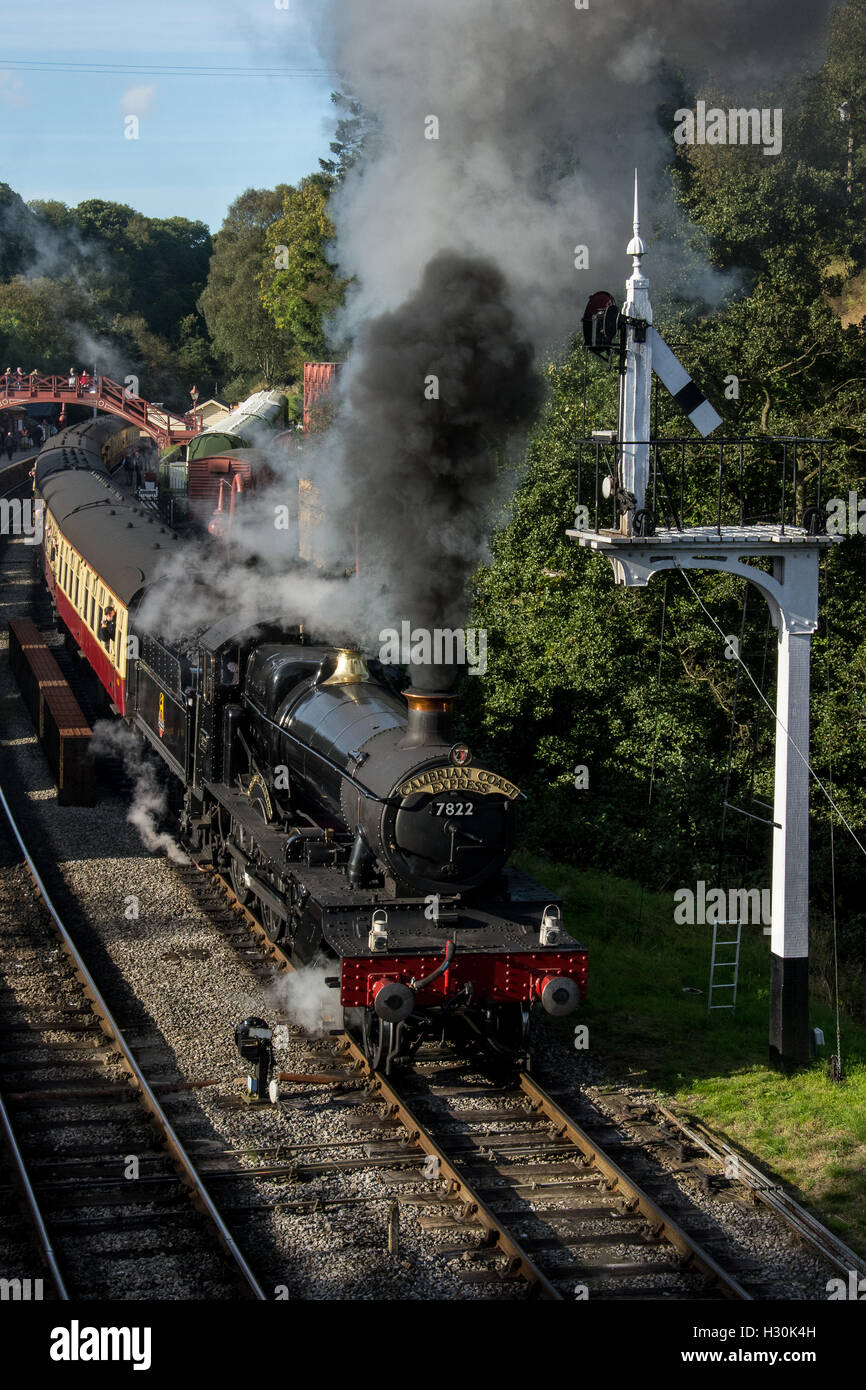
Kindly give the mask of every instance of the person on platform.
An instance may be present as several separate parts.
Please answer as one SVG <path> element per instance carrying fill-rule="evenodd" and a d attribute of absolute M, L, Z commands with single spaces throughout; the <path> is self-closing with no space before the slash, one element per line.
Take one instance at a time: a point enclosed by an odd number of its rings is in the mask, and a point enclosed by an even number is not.
<path fill-rule="evenodd" d="M 86 391 L 90 389 L 91 378 L 85 368 L 80 375 L 80 384 L 82 391 Z"/>
<path fill-rule="evenodd" d="M 8 430 L 3 438 L 3 447 L 9 460 L 11 461 L 15 448 L 15 437 L 13 431 Z"/>
<path fill-rule="evenodd" d="M 76 370 L 74 367 L 69 369 L 68 382 L 68 386 L 73 389 L 76 389 L 77 379 Z"/>

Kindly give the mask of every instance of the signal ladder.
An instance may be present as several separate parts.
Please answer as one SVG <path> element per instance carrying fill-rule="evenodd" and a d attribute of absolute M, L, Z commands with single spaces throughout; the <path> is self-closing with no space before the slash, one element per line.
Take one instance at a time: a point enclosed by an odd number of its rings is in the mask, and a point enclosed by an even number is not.
<path fill-rule="evenodd" d="M 735 1012 L 742 924 L 739 920 L 736 924 L 728 923 L 714 923 L 708 999 L 708 1013 L 715 1010 L 728 1010 Z M 728 940 L 719 940 L 719 929 L 727 930 L 732 926 L 736 927 L 736 937 Z M 725 1003 L 713 1003 L 714 992 L 730 991 L 730 1001 Z M 717 959 L 717 950 L 733 947 L 733 959 L 721 960 Z M 733 969 L 733 979 L 723 973 Z"/>

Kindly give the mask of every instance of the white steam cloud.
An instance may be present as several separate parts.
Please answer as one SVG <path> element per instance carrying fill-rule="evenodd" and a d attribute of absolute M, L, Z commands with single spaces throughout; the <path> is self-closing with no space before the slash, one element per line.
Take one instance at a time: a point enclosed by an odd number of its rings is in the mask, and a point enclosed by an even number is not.
<path fill-rule="evenodd" d="M 341 1024 L 342 1012 L 339 1002 L 339 993 L 325 985 L 326 970 L 314 967 L 305 967 L 289 973 L 281 983 L 278 1001 L 290 1020 L 312 1036 L 318 1036 Z"/>
<path fill-rule="evenodd" d="M 133 732 L 121 724 L 101 720 L 93 727 L 92 748 L 95 755 L 105 754 L 120 756 L 125 774 L 133 780 L 132 800 L 126 819 L 137 829 L 146 848 L 152 852 L 163 851 L 172 862 L 185 864 L 189 861 L 171 835 L 158 829 L 158 821 L 167 811 L 166 796 L 158 781 L 154 764 L 147 761 L 143 744 Z"/>

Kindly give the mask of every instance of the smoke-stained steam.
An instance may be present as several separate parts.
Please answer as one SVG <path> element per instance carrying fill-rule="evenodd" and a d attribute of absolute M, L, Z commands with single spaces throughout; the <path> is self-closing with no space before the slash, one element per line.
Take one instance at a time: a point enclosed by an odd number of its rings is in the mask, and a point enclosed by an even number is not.
<path fill-rule="evenodd" d="M 540 347 L 574 330 L 589 292 L 604 287 L 616 293 L 630 270 L 623 251 L 629 239 L 633 169 L 639 165 L 650 278 L 665 260 L 665 288 L 714 304 L 727 282 L 698 259 L 689 260 L 678 237 L 666 169 L 674 152 L 670 104 L 691 106 L 707 81 L 736 98 L 735 105 L 764 107 L 766 89 L 780 90 L 800 62 L 818 68 L 830 0 L 730 0 L 711 7 L 703 0 L 592 0 L 581 10 L 570 0 L 303 0 L 321 52 L 329 58 L 340 81 L 377 121 L 377 138 L 367 157 L 354 166 L 332 205 L 341 273 L 357 277 L 349 309 L 353 325 L 398 302 L 417 282 L 422 265 L 444 248 L 491 257 L 506 274 L 519 315 Z M 575 270 L 575 246 L 588 247 L 588 271 Z"/>
<path fill-rule="evenodd" d="M 534 349 L 517 324 L 503 275 L 490 261 L 445 251 L 428 263 L 418 288 L 399 308 L 381 315 L 361 329 L 345 396 L 334 430 L 343 486 L 336 494 L 336 538 L 349 534 L 357 521 L 361 575 L 369 610 L 395 622 L 406 619 L 427 628 L 448 627 L 463 620 L 466 583 L 477 564 L 507 447 L 533 420 L 542 401 L 542 386 L 534 368 Z"/>

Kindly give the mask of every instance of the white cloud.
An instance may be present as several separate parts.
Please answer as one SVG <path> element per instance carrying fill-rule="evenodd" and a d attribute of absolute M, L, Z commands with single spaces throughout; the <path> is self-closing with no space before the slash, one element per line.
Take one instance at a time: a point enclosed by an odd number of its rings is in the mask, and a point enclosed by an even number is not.
<path fill-rule="evenodd" d="M 9 70 L 0 70 L 0 104 L 9 107 L 22 107 L 30 104 L 24 93 L 24 85 L 21 79 L 13 72 Z"/>
<path fill-rule="evenodd" d="M 154 84 L 142 84 L 129 87 L 124 93 L 121 99 L 120 106 L 123 115 L 133 114 L 139 117 L 143 117 L 150 114 L 157 89 Z"/>

